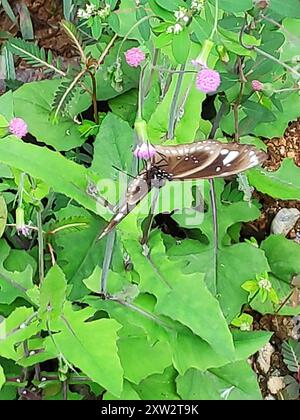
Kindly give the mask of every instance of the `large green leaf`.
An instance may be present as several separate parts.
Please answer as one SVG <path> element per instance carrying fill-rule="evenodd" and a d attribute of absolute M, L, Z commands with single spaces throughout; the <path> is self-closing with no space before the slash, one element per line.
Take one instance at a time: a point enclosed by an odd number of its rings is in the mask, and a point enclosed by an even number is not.
<path fill-rule="evenodd" d="M 120 332 L 120 338 L 118 342 L 119 355 L 124 371 L 124 377 L 133 383 L 138 384 L 150 375 L 162 373 L 166 368 L 172 364 L 171 351 L 166 342 L 158 342 L 152 345 L 148 340 L 147 335 L 140 329 L 129 325 L 122 328 Z"/>
<path fill-rule="evenodd" d="M 270 10 L 275 12 L 280 15 L 285 17 L 300 18 L 300 4 L 299 0 L 285 0 L 283 5 L 282 0 L 272 0 L 270 3 Z"/>
<path fill-rule="evenodd" d="M 203 279 L 204 276 L 198 273 L 185 276 L 179 276 L 172 281 L 172 289 L 163 295 L 158 297 L 158 301 L 156 311 L 160 314 L 166 315 L 188 327 L 197 335 L 209 343 L 216 353 L 223 355 L 230 360 L 234 360 L 234 351 L 233 340 L 222 312 L 217 299 L 213 297 L 207 288 Z M 211 323 L 213 318 L 213 328 Z M 222 346 L 219 345 L 222 341 Z"/>
<path fill-rule="evenodd" d="M 54 341 L 49 336 L 46 342 L 46 350 L 52 352 L 56 357 L 61 353 L 73 364 L 80 369 L 94 381 L 112 393 L 113 395 L 120 396 L 123 385 L 123 372 L 118 355 L 117 346 L 117 331 L 122 327 L 119 323 L 111 319 L 100 319 L 95 321 L 87 322 L 87 319 L 93 315 L 94 311 L 89 308 L 79 311 L 73 311 L 70 304 L 65 305 L 64 314 L 61 318 L 60 322 L 55 324 L 56 329 L 60 328 L 60 332 L 54 335 Z"/>
<path fill-rule="evenodd" d="M 230 360 L 214 351 L 209 344 L 186 329 L 186 330 L 170 336 L 171 340 L 170 344 L 173 351 L 173 365 L 182 376 L 188 369 L 193 368 L 203 371 L 213 368 L 218 368 L 228 364 Z M 247 332 L 233 331 L 233 335 L 235 350 L 235 361 L 245 360 L 261 348 L 268 342 L 272 335 L 272 333 L 264 332 Z"/>
<path fill-rule="evenodd" d="M 57 151 L 68 150 L 80 145 L 84 142 L 84 137 L 82 137 L 78 129 L 78 125 L 74 122 L 73 117 L 84 110 L 89 107 L 91 100 L 88 94 L 76 94 L 69 109 L 70 117 L 65 117 L 60 120 L 58 124 L 55 124 L 50 121 L 51 107 L 55 93 L 62 82 L 58 80 L 47 80 L 25 84 L 14 92 L 13 96 L 15 116 L 23 118 L 28 125 L 30 133 L 37 138 L 38 141 L 53 146 Z"/>
<path fill-rule="evenodd" d="M 285 159 L 278 170 L 273 172 L 260 169 L 252 169 L 249 173 L 249 181 L 257 190 L 267 194 L 272 197 L 287 200 L 300 199 L 300 170 L 294 163 L 292 159 Z"/>
<path fill-rule="evenodd" d="M 134 140 L 134 133 L 129 124 L 116 115 L 109 113 L 102 122 L 100 129 L 95 141 L 94 157 L 92 165 L 92 170 L 98 173 L 101 177 L 103 179 L 111 180 L 117 178 L 120 172 L 116 168 L 123 170 L 130 174 L 132 171 L 132 155 Z"/>
<path fill-rule="evenodd" d="M 177 374 L 174 368 L 170 367 L 171 368 L 167 368 L 163 374 L 158 374 L 152 375 L 143 381 L 138 385 L 134 387 L 137 392 L 140 396 L 142 400 L 179 400 L 180 398 L 177 393 L 176 388 L 175 381 Z"/>
<path fill-rule="evenodd" d="M 12 272 L 7 270 L 4 266 L 5 261 L 9 255 L 10 249 L 7 243 L 2 239 L 0 243 L 0 303 L 11 304 L 17 297 L 21 297 L 31 302 L 30 297 L 34 287 L 32 279 L 32 275 L 33 271 L 31 266 L 27 265 L 25 269 L 20 272 L 16 271 Z"/>
<path fill-rule="evenodd" d="M 219 7 L 223 10 L 230 13 L 245 12 L 250 9 L 251 9 L 253 5 L 253 1 L 251 0 L 238 0 L 240 1 L 232 0 L 219 0 Z M 212 2 L 215 3 L 215 0 Z"/>
<path fill-rule="evenodd" d="M 65 276 L 63 272 L 58 265 L 54 265 L 48 272 L 42 283 L 40 287 L 40 302 L 39 315 L 47 320 L 49 316 L 52 318 L 56 318 L 61 315 L 63 307 L 64 302 L 66 297 L 66 283 Z"/>
<path fill-rule="evenodd" d="M 261 395 L 256 376 L 247 362 L 242 361 L 233 363 L 223 367 L 203 372 L 193 369 L 189 370 L 185 375 L 177 377 L 177 390 L 182 399 L 191 400 L 261 400 Z"/>
<path fill-rule="evenodd" d="M 37 319 L 33 320 L 34 312 L 33 308 L 19 307 L 13 311 L 7 319 L 1 323 L 0 338 L 0 356 L 17 361 L 20 358 L 16 350 L 22 342 L 36 334 L 40 329 L 40 327 Z M 23 351 L 24 356 L 24 348 Z"/>
<path fill-rule="evenodd" d="M 99 214 L 99 206 L 96 201 L 87 194 L 86 191 L 89 179 L 94 179 L 97 185 L 97 177 L 84 167 L 69 160 L 57 152 L 51 151 L 45 147 L 41 147 L 26 143 L 13 136 L 9 136 L 0 141 L 0 161 L 25 172 L 35 178 L 40 179 L 53 188 L 54 191 L 62 193 L 78 202 L 88 209 Z"/>

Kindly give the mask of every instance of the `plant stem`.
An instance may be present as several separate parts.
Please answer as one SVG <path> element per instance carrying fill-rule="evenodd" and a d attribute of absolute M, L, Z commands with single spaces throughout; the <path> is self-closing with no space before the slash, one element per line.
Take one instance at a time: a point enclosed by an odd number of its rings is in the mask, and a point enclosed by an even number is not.
<path fill-rule="evenodd" d="M 92 84 L 92 98 L 93 106 L 94 120 L 97 125 L 99 124 L 98 106 L 97 103 L 97 86 L 95 76 L 93 72 L 92 71 L 88 71 L 89 74 L 91 78 Z"/>
<path fill-rule="evenodd" d="M 39 209 L 37 212 L 37 217 L 38 237 L 38 250 L 39 270 L 39 278 L 40 284 L 41 284 L 44 278 L 44 242 L 42 224 L 42 211 Z"/>
<path fill-rule="evenodd" d="M 211 33 L 209 39 L 212 40 L 214 36 L 217 31 L 218 22 L 219 6 L 219 0 L 215 0 L 215 14 L 214 25 Z"/>
<path fill-rule="evenodd" d="M 214 234 L 214 252 L 213 256 L 214 276 L 214 293 L 216 296 L 218 289 L 218 245 L 219 241 L 218 234 L 218 221 L 217 210 L 216 199 L 215 188 L 214 179 L 210 178 L 212 179 L 209 179 L 210 187 L 210 195 L 212 211 L 213 220 Z"/>
<path fill-rule="evenodd" d="M 238 56 L 238 70 L 240 77 L 240 89 L 238 97 L 234 104 L 233 108 L 234 114 L 235 137 L 235 141 L 238 142 L 240 137 L 239 132 L 239 108 L 241 104 L 243 96 L 245 85 L 247 81 L 244 75 L 242 67 L 242 58 Z"/>
<path fill-rule="evenodd" d="M 100 65 L 101 65 L 109 51 L 113 45 L 116 40 L 118 36 L 116 33 L 107 45 L 102 53 L 99 58 L 97 64 L 96 69 L 98 69 Z"/>
<path fill-rule="evenodd" d="M 178 77 L 170 109 L 169 127 L 168 128 L 167 139 L 173 139 L 176 122 L 176 118 L 177 114 L 176 111 L 178 99 L 180 92 L 183 80 L 185 67 L 185 64 L 182 64 L 180 68 L 180 73 Z"/>
<path fill-rule="evenodd" d="M 150 210 L 148 216 L 146 220 L 146 225 L 144 231 L 143 236 L 141 240 L 141 244 L 143 245 L 147 244 L 151 230 L 151 229 L 155 214 L 155 210 L 159 196 L 159 188 L 156 188 L 152 191 L 154 191 L 154 196 L 153 194 Z"/>
<path fill-rule="evenodd" d="M 111 262 L 112 256 L 115 240 L 115 235 L 116 233 L 114 228 L 108 235 L 107 238 L 105 253 L 102 271 L 101 278 L 100 293 L 104 295 L 108 294 L 107 293 L 107 280 L 109 269 Z"/>

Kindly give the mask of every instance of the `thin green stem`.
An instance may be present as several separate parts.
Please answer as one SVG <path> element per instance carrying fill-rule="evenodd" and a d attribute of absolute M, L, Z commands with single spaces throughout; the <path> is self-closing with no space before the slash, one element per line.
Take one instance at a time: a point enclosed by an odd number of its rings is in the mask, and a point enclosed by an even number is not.
<path fill-rule="evenodd" d="M 167 137 L 168 139 L 172 139 L 174 138 L 174 134 L 176 122 L 177 114 L 177 105 L 180 92 L 183 80 L 185 67 L 185 64 L 182 64 L 180 69 L 180 73 L 178 77 L 170 109 L 170 113 L 168 130 Z"/>
<path fill-rule="evenodd" d="M 143 236 L 141 240 L 141 244 L 143 245 L 147 244 L 151 230 L 151 229 L 155 215 L 155 209 L 158 201 L 159 195 L 159 190 L 160 189 L 156 188 L 152 191 L 154 191 L 154 194 L 152 198 L 151 206 L 148 216 L 146 220 L 146 225 L 144 231 Z"/>
<path fill-rule="evenodd" d="M 101 294 L 106 295 L 107 293 L 107 280 L 109 269 L 111 263 L 114 246 L 115 240 L 115 235 L 116 233 L 114 228 L 108 235 L 106 245 L 105 253 L 102 271 L 101 277 L 100 292 Z"/>
<path fill-rule="evenodd" d="M 214 25 L 212 29 L 209 39 L 212 40 L 216 32 L 217 33 L 218 22 L 219 8 L 219 0 L 215 0 L 215 14 Z"/>
<path fill-rule="evenodd" d="M 41 284 L 44 278 L 44 241 L 42 225 L 42 211 L 39 209 L 37 212 L 37 217 L 38 237 L 38 251 L 39 271 L 39 278 L 40 284 Z"/>

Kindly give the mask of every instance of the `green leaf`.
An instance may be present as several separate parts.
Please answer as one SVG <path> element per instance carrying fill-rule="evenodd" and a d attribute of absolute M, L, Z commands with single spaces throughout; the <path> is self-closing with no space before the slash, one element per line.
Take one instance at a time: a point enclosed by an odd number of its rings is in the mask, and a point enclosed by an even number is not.
<path fill-rule="evenodd" d="M 13 136 L 9 136 L 0 141 L 0 162 L 5 163 L 29 174 L 33 177 L 40 179 L 53 188 L 54 191 L 62 193 L 75 200 L 86 208 L 93 211 L 94 213 L 98 213 L 97 209 L 98 205 L 96 201 L 85 192 L 88 184 L 88 180 L 93 175 L 86 168 L 67 159 L 60 154 L 49 150 L 48 148 L 36 146 L 24 142 Z"/>
<path fill-rule="evenodd" d="M 2 115 L 9 121 L 14 117 L 13 108 L 13 93 L 11 90 L 0 96 L 0 103 L 1 115 Z"/>
<path fill-rule="evenodd" d="M 95 382 L 102 386 L 114 395 L 119 396 L 121 395 L 123 384 L 123 372 L 118 355 L 117 344 L 117 331 L 122 327 L 119 323 L 112 319 L 100 319 L 88 322 L 86 320 L 91 317 L 94 311 L 89 308 L 74 312 L 69 304 L 65 306 L 64 315 L 57 326 L 61 331 L 53 336 L 57 347 L 54 347 L 53 342 L 49 336 L 46 340 L 46 350 L 52 352 L 56 357 L 60 351 L 67 360 L 79 368 Z"/>
<path fill-rule="evenodd" d="M 131 383 L 125 380 L 122 392 L 119 398 L 115 396 L 109 392 L 106 392 L 103 397 L 104 402 L 105 401 L 114 400 L 129 400 L 131 401 L 136 400 L 140 400 L 140 398 L 138 394 L 134 389 Z"/>
<path fill-rule="evenodd" d="M 67 286 L 64 273 L 57 264 L 49 270 L 40 287 L 40 301 L 39 316 L 47 320 L 50 315 L 50 319 L 56 318 L 61 315 L 64 303 L 66 296 L 66 288 Z"/>
<path fill-rule="evenodd" d="M 281 16 L 288 17 L 296 18 L 300 18 L 300 7 L 299 0 L 285 0 L 283 8 L 283 4 L 281 0 L 272 0 L 269 7 L 270 11 L 274 11 L 275 12 Z"/>
<path fill-rule="evenodd" d="M 270 235 L 266 240 L 262 242 L 261 247 L 264 251 L 267 257 L 273 274 L 284 281 L 290 283 L 292 279 L 293 275 L 300 273 L 300 248 L 298 244 L 280 235 Z"/>
<path fill-rule="evenodd" d="M 148 340 L 147 336 L 140 328 L 129 326 L 122 327 L 120 334 L 120 338 L 118 342 L 119 355 L 124 371 L 124 377 L 133 383 L 138 384 L 143 380 L 153 374 L 163 373 L 166 368 L 172 364 L 171 352 L 169 346 L 164 342 L 158 342 L 152 345 Z"/>
<path fill-rule="evenodd" d="M 179 0 L 155 0 L 155 1 L 157 4 L 158 5 L 164 9 L 165 9 L 172 12 L 173 11 L 177 10 L 180 6 L 184 8 L 185 4 L 183 1 Z"/>
<path fill-rule="evenodd" d="M 114 166 L 127 172 L 127 173 L 131 173 L 132 165 L 132 151 L 133 147 L 134 133 L 129 124 L 117 116 L 111 113 L 109 113 L 104 119 L 102 123 L 98 134 L 95 141 L 94 157 L 92 165 L 92 170 L 100 174 L 101 178 L 114 179 L 117 173 L 113 166 Z"/>
<path fill-rule="evenodd" d="M 2 366 L 0 366 L 0 391 L 3 385 L 4 385 L 6 380 L 5 377 L 4 372 Z"/>
<path fill-rule="evenodd" d="M 71 295 L 72 299 L 76 299 L 86 294 L 87 289 L 83 282 L 83 280 L 88 278 L 99 264 L 103 261 L 105 246 L 105 241 L 97 241 L 98 234 L 103 228 L 103 221 L 90 214 L 85 210 L 71 205 L 60 210 L 56 214 L 59 219 L 75 216 L 83 216 L 88 222 L 88 228 L 80 231 L 72 231 L 66 232 L 62 235 L 55 235 L 55 247 L 60 250 L 58 254 L 57 262 L 64 272 L 66 276 L 68 283 L 72 284 L 72 290 Z M 114 255 L 117 257 L 120 254 L 116 251 Z M 115 266 L 113 257 L 112 267 Z M 80 242 L 80 247 L 77 246 Z"/>
<path fill-rule="evenodd" d="M 187 329 L 176 334 L 169 335 L 170 343 L 173 353 L 173 362 L 174 366 L 179 373 L 183 375 L 191 368 L 195 368 L 202 371 L 206 371 L 212 368 L 218 368 L 227 364 L 231 361 L 223 355 L 216 353 L 209 344 L 200 338 L 193 334 L 190 330 Z M 262 332 L 249 332 L 233 331 L 233 335 L 235 350 L 235 361 L 245 360 L 261 348 L 268 342 L 272 335 L 272 333 Z"/>
<path fill-rule="evenodd" d="M 5 230 L 7 221 L 7 208 L 5 200 L 3 196 L 1 194 L 0 197 L 0 238 L 1 238 Z"/>
<path fill-rule="evenodd" d="M 149 40 L 151 32 L 150 33 L 151 27 L 150 29 L 149 19 L 147 19 L 140 23 L 138 27 L 141 35 L 144 40 L 147 41 Z M 138 9 L 137 7 L 136 15 L 137 21 L 139 21 L 147 16 L 147 13 L 143 7 L 139 7 Z"/>
<path fill-rule="evenodd" d="M 133 89 L 117 97 L 110 100 L 109 102 L 109 106 L 113 113 L 115 115 L 121 118 L 126 121 L 132 126 L 133 126 L 136 116 L 138 93 L 136 89 Z"/>
<path fill-rule="evenodd" d="M 187 61 L 189 55 L 190 47 L 191 43 L 188 28 L 184 28 L 179 34 L 175 34 L 173 35 L 172 44 L 172 50 L 174 57 L 178 63 L 183 64 Z"/>
<path fill-rule="evenodd" d="M 238 2 L 235 0 L 219 0 L 219 7 L 223 10 L 230 13 L 245 12 L 253 7 L 253 1 L 251 0 L 239 0 Z M 215 0 L 214 1 L 213 3 L 215 3 Z"/>
<path fill-rule="evenodd" d="M 211 295 L 203 280 L 203 275 L 198 274 L 181 277 L 172 280 L 172 290 L 158 297 L 158 302 L 155 310 L 160 314 L 166 315 L 188 327 L 197 335 L 207 341 L 216 352 L 232 360 L 234 356 L 234 349 L 232 337 L 229 330 L 223 314 L 216 298 Z M 213 318 L 213 329 L 211 324 Z M 222 346 L 220 348 L 220 342 L 222 342 Z"/>
<path fill-rule="evenodd" d="M 19 307 L 13 311 L 5 321 L 1 323 L 0 338 L 0 356 L 17 361 L 20 358 L 16 350 L 19 345 L 25 340 L 28 339 L 40 331 L 40 327 L 38 322 L 36 318 L 34 318 L 34 313 L 33 308 Z M 24 348 L 23 350 L 23 356 L 24 354 Z"/>
<path fill-rule="evenodd" d="M 269 195 L 269 196 L 285 200 L 300 199 L 300 177 L 299 179 L 300 170 L 294 163 L 292 159 L 285 159 L 278 170 L 273 172 L 260 169 L 251 169 L 248 173 L 250 183 L 259 191 Z"/>
<path fill-rule="evenodd" d="M 149 377 L 136 386 L 135 385 L 135 389 L 138 393 L 142 400 L 156 400 L 160 401 L 171 400 L 178 400 L 180 399 L 177 393 L 175 384 L 175 380 L 177 373 L 174 368 L 170 367 L 171 368 L 167 368 L 163 374 L 156 374 Z"/>
<path fill-rule="evenodd" d="M 177 377 L 177 389 L 180 396 L 183 400 L 261 400 L 261 395 L 255 374 L 247 362 L 242 361 L 230 364 L 224 367 L 210 370 L 206 372 L 197 371 L 196 369 L 191 369 L 183 376 Z"/>
<path fill-rule="evenodd" d="M 17 297 L 21 297 L 30 302 L 32 301 L 29 296 L 34 287 L 33 285 L 32 278 L 33 268 L 28 264 L 25 269 L 21 272 L 16 271 L 12 272 L 8 271 L 4 266 L 5 261 L 9 254 L 10 249 L 6 242 L 2 238 L 0 241 L 0 288 L 1 292 L 0 297 L 0 303 L 11 304 Z"/>
<path fill-rule="evenodd" d="M 18 7 L 19 15 L 19 24 L 21 32 L 23 39 L 28 40 L 33 40 L 34 38 L 34 34 L 32 22 L 31 18 L 30 13 L 25 3 L 21 2 Z"/>
<path fill-rule="evenodd" d="M 87 108 L 88 108 L 91 102 L 89 94 L 77 92 L 74 97 L 72 103 L 68 108 L 69 117 L 63 117 L 57 125 L 50 122 L 51 106 L 54 95 L 61 83 L 59 80 L 45 80 L 47 81 L 34 82 L 23 85 L 13 93 L 14 107 L 15 115 L 24 119 L 27 123 L 29 128 L 29 132 L 36 137 L 38 141 L 43 142 L 54 147 L 57 150 L 69 150 L 84 143 L 84 139 L 80 134 L 77 125 L 72 118 Z"/>

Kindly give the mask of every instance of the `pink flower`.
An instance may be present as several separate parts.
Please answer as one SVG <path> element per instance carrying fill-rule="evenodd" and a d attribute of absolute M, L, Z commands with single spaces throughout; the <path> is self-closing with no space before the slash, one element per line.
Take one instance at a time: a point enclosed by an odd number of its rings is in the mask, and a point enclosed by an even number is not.
<path fill-rule="evenodd" d="M 221 79 L 220 74 L 216 71 L 211 69 L 205 68 L 199 72 L 197 76 L 196 85 L 197 89 L 205 93 L 213 93 L 217 91 L 221 83 Z"/>
<path fill-rule="evenodd" d="M 127 64 L 132 67 L 137 67 L 144 61 L 146 57 L 143 51 L 139 48 L 131 48 L 125 52 L 125 56 Z"/>
<path fill-rule="evenodd" d="M 252 89 L 255 91 L 262 91 L 264 86 L 263 85 L 260 81 L 256 80 L 253 80 L 252 83 Z"/>
<path fill-rule="evenodd" d="M 26 123 L 23 119 L 19 118 L 14 118 L 10 121 L 9 128 L 10 133 L 20 138 L 25 137 L 28 132 L 28 127 Z"/>
<path fill-rule="evenodd" d="M 136 148 L 134 151 L 135 158 L 136 157 L 140 159 L 144 159 L 147 160 L 152 158 L 155 155 L 156 151 L 154 147 L 149 143 L 149 144 L 144 143 L 141 145 L 136 147 Z"/>

